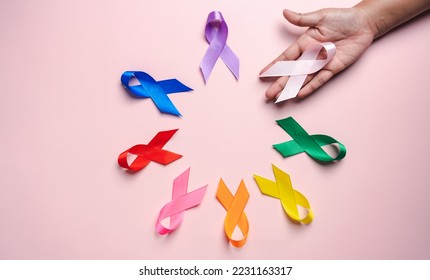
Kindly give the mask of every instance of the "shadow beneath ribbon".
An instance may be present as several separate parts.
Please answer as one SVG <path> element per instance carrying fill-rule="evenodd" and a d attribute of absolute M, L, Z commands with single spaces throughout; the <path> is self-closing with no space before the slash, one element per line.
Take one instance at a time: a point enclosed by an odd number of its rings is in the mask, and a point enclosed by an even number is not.
<path fill-rule="evenodd" d="M 160 234 L 154 229 L 153 233 L 154 237 L 158 240 L 163 240 L 165 241 L 161 241 L 165 243 L 170 242 L 174 242 L 169 240 L 172 239 L 174 240 L 176 237 L 174 236 L 178 236 L 177 235 L 176 231 L 181 229 L 179 228 L 175 230 L 169 233 L 162 235 Z"/>

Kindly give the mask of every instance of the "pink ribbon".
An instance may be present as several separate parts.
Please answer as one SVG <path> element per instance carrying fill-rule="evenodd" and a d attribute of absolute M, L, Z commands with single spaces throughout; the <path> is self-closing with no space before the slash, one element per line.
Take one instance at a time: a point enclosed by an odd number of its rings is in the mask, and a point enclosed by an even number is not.
<path fill-rule="evenodd" d="M 201 202 L 206 191 L 207 185 L 188 193 L 187 192 L 188 183 L 190 168 L 188 168 L 174 180 L 173 185 L 172 200 L 163 207 L 160 212 L 155 227 L 158 234 L 163 235 L 167 234 L 175 230 L 179 227 L 183 220 L 185 210 L 198 206 Z M 160 222 L 169 217 L 170 217 L 169 226 L 167 227 L 163 226 Z"/>
<path fill-rule="evenodd" d="M 285 87 L 278 98 L 275 103 L 281 102 L 292 98 L 296 97 L 304 83 L 307 75 L 314 73 L 320 70 L 332 59 L 336 52 L 336 48 L 334 44 L 330 42 L 316 44 L 311 46 L 303 52 L 303 54 L 295 61 L 278 61 L 267 70 L 259 76 L 262 77 L 273 77 L 290 76 L 290 77 Z M 323 47 L 327 53 L 327 59 L 317 60 L 318 55 Z"/>

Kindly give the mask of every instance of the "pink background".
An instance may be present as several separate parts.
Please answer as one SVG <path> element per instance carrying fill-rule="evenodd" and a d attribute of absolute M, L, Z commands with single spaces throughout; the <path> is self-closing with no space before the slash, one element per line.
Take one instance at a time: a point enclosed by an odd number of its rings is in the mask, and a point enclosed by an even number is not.
<path fill-rule="evenodd" d="M 421 17 L 376 41 L 359 61 L 308 98 L 299 102 L 291 101 L 279 106 L 265 102 L 264 93 L 269 84 L 258 79 L 259 71 L 286 48 L 304 30 L 285 23 L 282 14 L 283 7 L 304 12 L 332 6 L 350 7 L 358 1 L 200 1 L 0 1 L 0 258 L 5 259 L 430 259 L 430 202 L 430 153 L 428 72 L 430 16 Z M 332 136 L 346 145 L 348 152 L 344 160 L 331 165 L 320 165 L 304 154 L 284 159 L 270 145 L 291 139 L 274 121 L 291 115 L 311 134 L 320 133 Z M 170 97 L 184 117 L 179 118 L 159 113 L 151 101 L 132 99 L 120 85 L 120 75 L 127 70 L 145 70 L 157 80 L 176 78 L 195 90 L 189 93 L 179 93 Z M 198 66 L 207 47 L 203 34 L 207 14 L 215 9 L 222 12 L 230 29 L 228 44 L 241 59 L 240 78 L 238 83 L 223 63 L 217 63 L 208 84 L 204 83 Z M 271 162 L 290 174 L 294 186 L 308 198 L 316 218 L 309 226 L 298 226 L 289 221 L 278 200 L 262 195 L 252 177 L 254 173 L 272 179 Z M 170 200 L 173 179 L 191 165 L 190 190 L 210 184 L 201 206 L 186 212 L 184 222 L 178 230 L 169 236 L 157 236 L 154 226 L 160 208 Z M 227 243 L 223 230 L 224 210 L 214 197 L 220 176 L 234 192 L 243 177 L 251 195 L 246 211 L 250 224 L 249 238 L 244 248 L 236 250 Z M 138 143 L 147 143 L 158 131 L 179 128 L 178 133 L 164 146 L 168 150 L 183 154 L 183 158 L 167 166 L 152 163 L 136 174 L 130 174 L 119 168 L 116 161 L 119 153 Z"/>

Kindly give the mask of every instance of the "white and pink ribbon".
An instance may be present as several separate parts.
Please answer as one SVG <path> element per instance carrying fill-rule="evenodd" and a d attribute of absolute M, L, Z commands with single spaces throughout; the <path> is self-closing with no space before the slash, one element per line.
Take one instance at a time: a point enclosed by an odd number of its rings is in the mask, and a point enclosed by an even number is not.
<path fill-rule="evenodd" d="M 324 43 L 312 45 L 304 51 L 302 55 L 295 61 L 278 61 L 267 70 L 259 76 L 262 77 L 273 77 L 290 76 L 289 80 L 275 103 L 278 103 L 296 97 L 304 83 L 307 75 L 318 72 L 320 70 L 333 58 L 336 52 L 336 48 L 334 44 L 330 42 L 326 42 Z M 324 47 L 327 54 L 326 58 L 321 60 L 317 59 L 318 55 Z"/>
<path fill-rule="evenodd" d="M 207 186 L 207 185 L 197 189 L 191 192 L 187 192 L 190 168 L 189 168 L 174 179 L 172 195 L 172 200 L 163 207 L 160 211 L 155 227 L 158 234 L 163 235 L 167 234 L 175 230 L 179 227 L 183 220 L 185 210 L 198 206 L 201 202 L 204 196 Z M 160 222 L 170 217 L 169 226 L 165 226 Z"/>

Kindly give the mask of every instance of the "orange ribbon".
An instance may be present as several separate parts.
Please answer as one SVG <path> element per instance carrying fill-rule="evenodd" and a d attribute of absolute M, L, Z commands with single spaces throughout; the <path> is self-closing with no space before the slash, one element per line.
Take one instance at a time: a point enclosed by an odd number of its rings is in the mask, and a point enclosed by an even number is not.
<path fill-rule="evenodd" d="M 247 217 L 244 210 L 249 198 L 249 194 L 247 189 L 242 179 L 234 197 L 221 178 L 217 190 L 216 196 L 219 202 L 220 202 L 227 212 L 224 223 L 224 228 L 226 235 L 230 242 L 233 246 L 238 248 L 244 246 L 246 242 L 248 235 L 249 229 L 249 225 Z M 236 227 L 238 226 L 244 238 L 237 240 L 233 239 L 233 233 Z"/>

